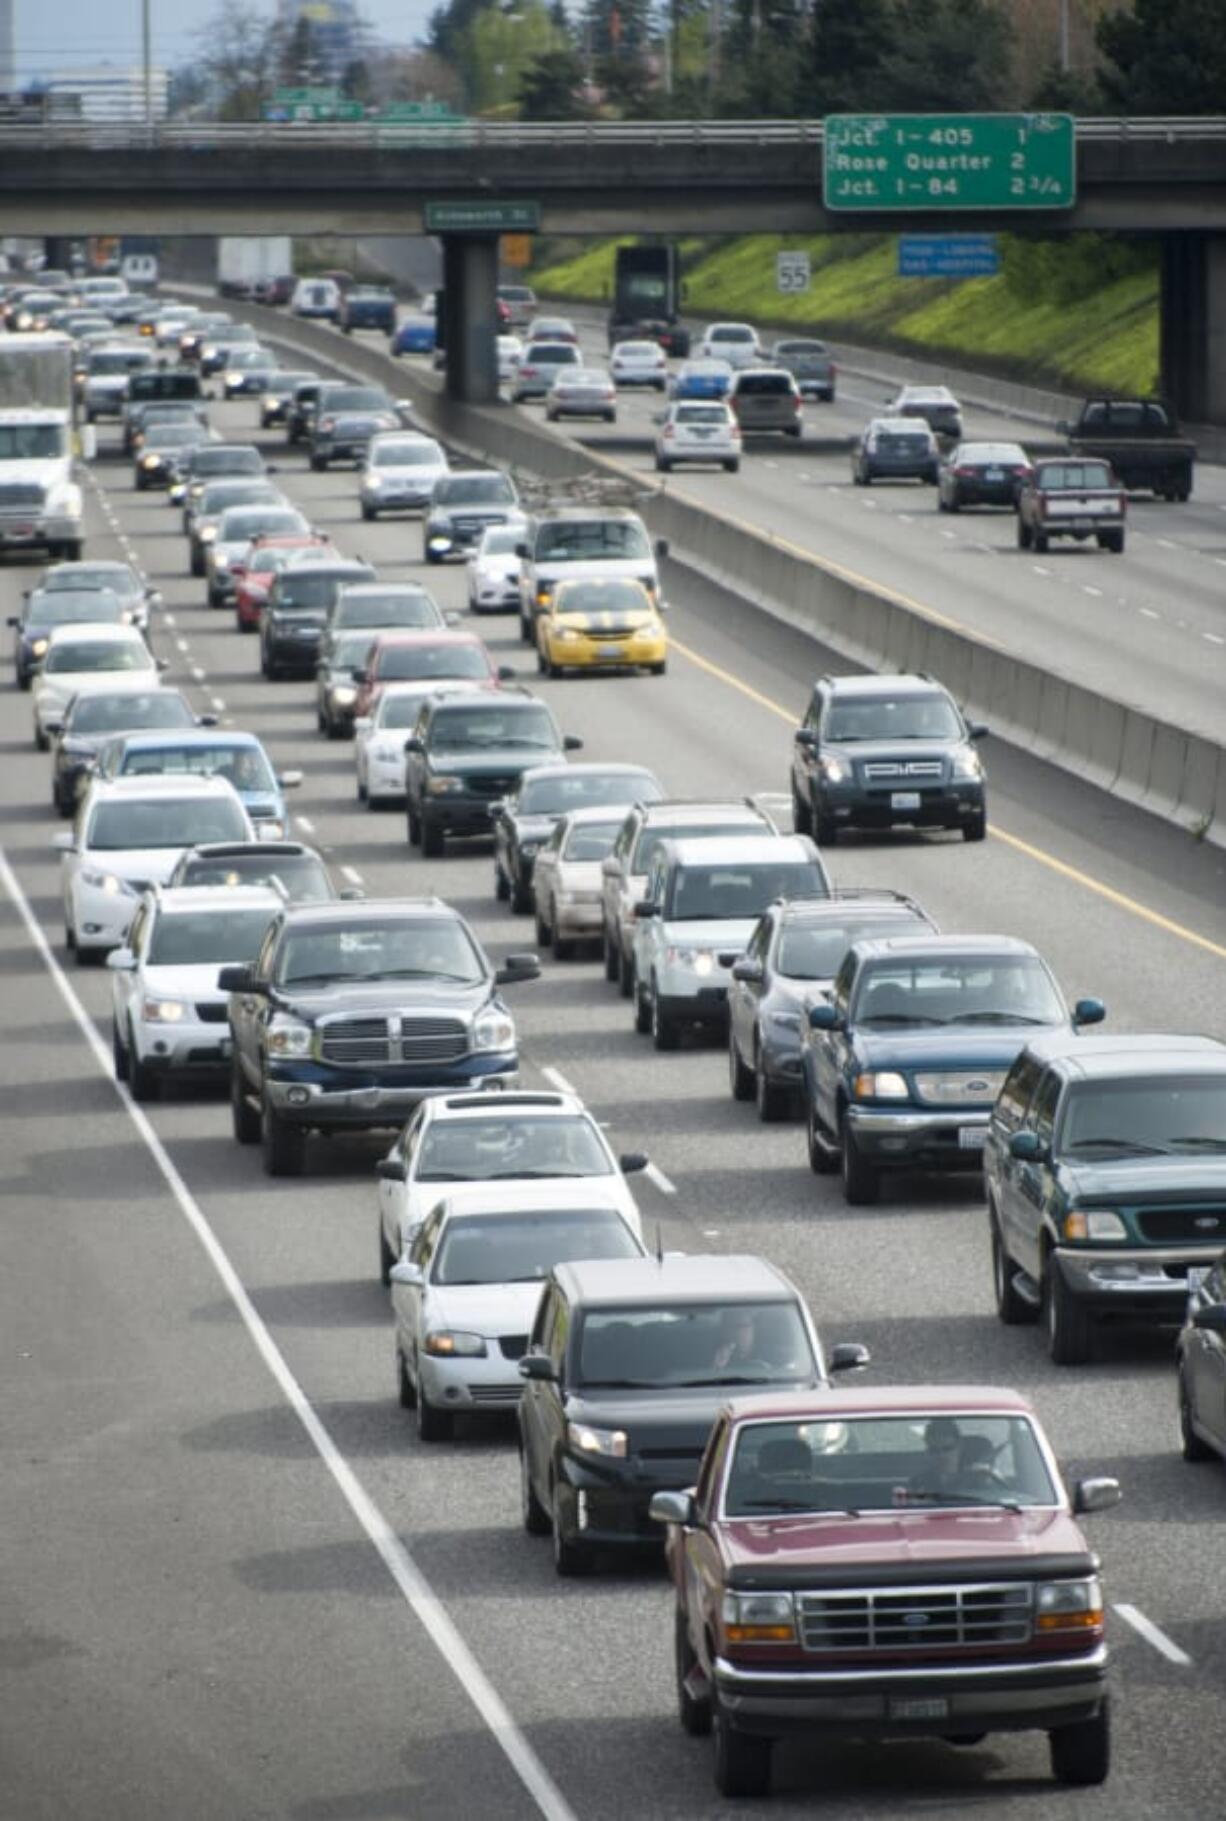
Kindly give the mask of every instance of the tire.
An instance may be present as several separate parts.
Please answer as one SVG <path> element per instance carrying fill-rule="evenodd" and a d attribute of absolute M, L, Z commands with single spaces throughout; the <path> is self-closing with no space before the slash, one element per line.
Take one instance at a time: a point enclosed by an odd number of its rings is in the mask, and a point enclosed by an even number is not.
<path fill-rule="evenodd" d="M 640 1034 L 648 1034 L 652 1028 L 652 1002 L 642 991 L 636 977 L 633 978 L 631 991 L 634 1010 L 633 1020 L 635 1031 Z"/>
<path fill-rule="evenodd" d="M 421 844 L 423 856 L 427 858 L 438 858 L 444 856 L 445 838 L 442 827 L 424 817 L 421 822 Z"/>
<path fill-rule="evenodd" d="M 712 1704 L 710 1696 L 696 1697 L 686 1688 L 687 1679 L 698 1660 L 690 1642 L 684 1614 L 678 1610 L 674 1617 L 674 1666 L 679 1720 L 683 1730 L 692 1737 L 709 1736 L 712 1725 Z"/>
<path fill-rule="evenodd" d="M 991 1256 L 994 1294 L 998 1316 L 1001 1322 L 1007 1326 L 1032 1325 L 1037 1317 L 1037 1310 L 1018 1294 L 1013 1282 L 1013 1274 L 1016 1268 L 1005 1247 L 995 1210 L 991 1208 L 989 1217 Z"/>
<path fill-rule="evenodd" d="M 538 674 L 543 675 L 547 673 L 547 662 L 544 651 L 538 646 L 536 654 L 536 661 Z"/>
<path fill-rule="evenodd" d="M 427 565 L 434 566 L 440 563 L 442 559 L 438 553 L 426 548 L 423 553 L 424 559 Z"/>
<path fill-rule="evenodd" d="M 812 835 L 812 815 L 811 806 L 808 802 L 801 799 L 793 784 L 792 791 L 792 804 L 794 832 L 801 835 Z"/>
<path fill-rule="evenodd" d="M 377 516 L 375 509 L 363 505 L 361 509 L 362 519 L 367 522 L 372 522 L 376 520 Z"/>
<path fill-rule="evenodd" d="M 1036 530 L 1032 534 L 1032 547 L 1037 554 L 1046 554 L 1049 547 L 1049 539 L 1047 535 Z"/>
<path fill-rule="evenodd" d="M 1109 1699 L 1105 1695 L 1099 1713 L 1095 1718 L 1052 1730 L 1049 1734 L 1049 1746 L 1052 1771 L 1057 1780 L 1066 1784 L 1085 1787 L 1099 1785 L 1107 1779 L 1110 1763 L 1110 1726 Z"/>
<path fill-rule="evenodd" d="M 760 1055 L 754 1075 L 754 1095 L 759 1121 L 763 1123 L 777 1123 L 787 1118 L 791 1111 L 791 1095 L 789 1090 L 770 1080 L 762 1066 Z"/>
<path fill-rule="evenodd" d="M 658 993 L 653 989 L 649 1000 L 650 1014 L 650 1031 L 654 1049 L 659 1052 L 675 1051 L 679 1045 L 680 1032 L 672 1016 L 664 1011 L 660 1004 Z"/>
<path fill-rule="evenodd" d="M 806 1108 L 806 1141 L 810 1169 L 814 1175 L 834 1175 L 840 1168 L 839 1153 L 821 1144 L 817 1123 L 815 1104 L 808 1098 Z"/>
<path fill-rule="evenodd" d="M 667 660 L 663 660 L 647 667 L 653 676 L 662 676 L 666 674 L 667 670 Z"/>
<path fill-rule="evenodd" d="M 734 474 L 738 473 L 740 468 L 740 463 L 739 459 L 729 459 L 723 463 L 726 472 Z"/>
<path fill-rule="evenodd" d="M 528 645 L 533 645 L 535 641 L 535 629 L 530 621 L 525 621 L 522 610 L 519 617 L 519 634 L 521 642 Z"/>
<path fill-rule="evenodd" d="M 77 562 L 81 560 L 83 551 L 83 544 L 81 540 L 71 540 L 63 544 L 62 549 L 63 555 L 66 560 L 72 562 Z"/>
<path fill-rule="evenodd" d="M 971 843 L 985 841 L 987 832 L 987 819 L 985 810 L 981 812 L 960 827 L 964 841 Z"/>
<path fill-rule="evenodd" d="M 127 1082 L 129 1075 L 129 1052 L 121 1040 L 118 1022 L 112 1021 L 112 1048 L 115 1079 L 120 1082 Z"/>
<path fill-rule="evenodd" d="M 452 1413 L 429 1402 L 419 1380 L 416 1390 L 416 1430 L 419 1441 L 428 1444 L 450 1440 L 454 1433 Z"/>
<path fill-rule="evenodd" d="M 524 1530 L 529 1536 L 540 1537 L 550 1534 L 552 1526 L 549 1512 L 538 1498 L 532 1485 L 525 1448 L 521 1444 L 518 1450 L 519 1462 L 521 1506 L 521 1517 Z"/>
<path fill-rule="evenodd" d="M 495 862 L 494 873 L 494 889 L 496 900 L 500 902 L 508 902 L 511 897 L 511 886 L 500 865 Z"/>
<path fill-rule="evenodd" d="M 358 776 L 355 783 L 355 788 L 357 801 L 361 804 L 368 803 L 368 787 Z"/>
<path fill-rule="evenodd" d="M 729 1025 L 728 1054 L 730 1091 L 733 1099 L 744 1104 L 753 1098 L 755 1085 L 754 1072 L 746 1066 L 740 1056 L 730 1020 Z"/>
<path fill-rule="evenodd" d="M 670 470 L 670 464 L 657 456 L 655 462 L 655 468 L 657 472 L 663 473 L 667 474 Z"/>
<path fill-rule="evenodd" d="M 604 924 L 602 938 L 603 967 L 605 980 L 614 984 L 619 978 L 619 951 L 610 937 L 607 926 Z"/>
<path fill-rule="evenodd" d="M 840 1164 L 845 1202 L 852 1206 L 871 1205 L 878 1201 L 880 1181 L 878 1170 L 866 1161 L 857 1147 L 849 1123 L 844 1121 Z"/>
<path fill-rule="evenodd" d="M 618 984 L 620 997 L 628 999 L 632 997 L 634 988 L 634 973 L 632 957 L 628 955 L 619 947 L 617 952 L 618 968 Z"/>
<path fill-rule="evenodd" d="M 1029 527 L 1019 513 L 1017 523 L 1017 548 L 1024 551 L 1030 548 L 1031 539 Z"/>
<path fill-rule="evenodd" d="M 415 846 L 420 845 L 422 836 L 421 816 L 415 811 L 411 797 L 406 799 L 407 836 L 410 845 Z"/>
<path fill-rule="evenodd" d="M 312 454 L 310 458 L 310 467 L 313 472 L 320 472 L 326 469 L 327 464 L 324 458 L 320 456 Z"/>
<path fill-rule="evenodd" d="M 1215 1458 L 1215 1451 L 1193 1430 L 1191 1418 L 1191 1404 L 1183 1369 L 1181 1365 L 1178 1375 L 1178 1416 L 1182 1456 L 1188 1463 L 1205 1463 Z"/>
<path fill-rule="evenodd" d="M 554 959 L 559 962 L 572 959 L 577 945 L 574 939 L 561 936 L 557 931 L 556 914 L 555 908 L 555 918 L 553 926 L 552 949 Z"/>
<path fill-rule="evenodd" d="M 823 816 L 819 811 L 813 818 L 813 837 L 819 847 L 832 847 L 838 843 L 838 825 L 832 817 Z"/>
<path fill-rule="evenodd" d="M 40 725 L 36 724 L 34 734 L 34 743 L 37 750 L 41 752 L 49 751 L 50 742 L 49 738 Z"/>
<path fill-rule="evenodd" d="M 416 1408 L 417 1400 L 417 1392 L 407 1368 L 407 1361 L 398 1347 L 396 1353 L 397 1389 L 399 1407 L 410 1411 Z"/>
<path fill-rule="evenodd" d="M 390 1285 L 391 1279 L 390 1275 L 392 1267 L 398 1262 L 397 1254 L 388 1245 L 380 1215 L 378 1234 L 379 1266 L 380 1281 L 385 1287 Z"/>
<path fill-rule="evenodd" d="M 538 903 L 534 918 L 535 937 L 539 947 L 544 948 L 549 947 L 553 939 L 553 930 L 544 918 L 541 908 Z"/>
<path fill-rule="evenodd" d="M 133 1100 L 139 1103 L 146 1103 L 159 1097 L 160 1079 L 157 1073 L 140 1060 L 132 1032 L 129 1026 L 128 1043 L 128 1085 Z"/>
<path fill-rule="evenodd" d="M 562 1499 L 555 1485 L 552 1501 L 550 1529 L 552 1533 L 554 1566 L 558 1577 L 569 1578 L 586 1575 L 591 1569 L 591 1556 L 586 1547 L 578 1543 L 566 1531 L 562 1513 Z"/>
<path fill-rule="evenodd" d="M 1088 1313 L 1069 1292 L 1054 1260 L 1048 1257 L 1043 1279 L 1042 1310 L 1050 1359 L 1057 1365 L 1084 1364 L 1092 1354 L 1092 1322 Z"/>
<path fill-rule="evenodd" d="M 258 1143 L 261 1136 L 261 1121 L 259 1113 L 252 1105 L 247 1095 L 245 1081 L 237 1057 L 231 1057 L 230 1092 L 233 1135 L 238 1144 L 248 1146 Z"/>
<path fill-rule="evenodd" d="M 191 557 L 190 568 L 191 575 L 196 578 L 202 578 L 206 572 L 203 557 L 193 546 Z"/>
<path fill-rule="evenodd" d="M 714 1779 L 718 1793 L 727 1798 L 756 1798 L 769 1794 L 773 1740 L 736 1730 L 716 1699 L 711 1706 L 714 1742 Z"/>
<path fill-rule="evenodd" d="M 291 1124 L 276 1112 L 265 1099 L 262 1106 L 261 1133 L 265 1173 L 271 1177 L 299 1177 L 305 1173 L 307 1135 L 305 1129 Z"/>
<path fill-rule="evenodd" d="M 1123 529 L 1105 534 L 1099 541 L 1100 546 L 1114 554 L 1123 554 L 1125 542 L 1125 535 Z"/>

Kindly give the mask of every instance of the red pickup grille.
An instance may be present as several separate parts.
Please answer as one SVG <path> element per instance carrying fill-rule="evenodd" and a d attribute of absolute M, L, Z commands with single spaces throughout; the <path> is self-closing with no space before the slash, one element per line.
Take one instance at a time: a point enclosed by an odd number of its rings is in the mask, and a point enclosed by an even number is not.
<path fill-rule="evenodd" d="M 900 1653 L 1023 1644 L 1031 1638 L 1031 1588 L 1025 1584 L 999 1584 L 798 1594 L 797 1599 L 802 1644 L 810 1653 L 852 1652 Z"/>

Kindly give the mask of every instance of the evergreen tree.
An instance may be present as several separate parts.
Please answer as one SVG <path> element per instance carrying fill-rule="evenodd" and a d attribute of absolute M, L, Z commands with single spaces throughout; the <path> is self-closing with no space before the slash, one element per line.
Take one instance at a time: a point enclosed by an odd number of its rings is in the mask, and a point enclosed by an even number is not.
<path fill-rule="evenodd" d="M 1226 0 L 1136 0 L 1132 8 L 1107 14 L 1099 22 L 1095 37 L 1107 62 L 1099 77 L 1108 109 L 1127 115 L 1189 115 L 1221 113 L 1226 105 Z"/>

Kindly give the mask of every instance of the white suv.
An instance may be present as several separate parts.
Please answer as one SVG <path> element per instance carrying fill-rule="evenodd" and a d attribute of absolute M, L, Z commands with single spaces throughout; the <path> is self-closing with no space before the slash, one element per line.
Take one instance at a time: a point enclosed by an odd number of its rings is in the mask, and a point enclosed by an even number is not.
<path fill-rule="evenodd" d="M 263 886 L 220 887 L 204 886 L 150 891 L 137 909 L 124 944 L 107 958 L 112 977 L 112 1030 L 116 1079 L 128 1082 L 134 1100 L 151 1099 L 165 1078 L 225 1078 L 229 1067 L 228 995 L 217 988 L 220 966 L 253 963 L 271 919 L 286 901 L 282 892 Z"/>
<path fill-rule="evenodd" d="M 437 1096 L 423 1100 L 377 1169 L 380 1224 L 379 1250 L 382 1281 L 388 1282 L 391 1267 L 404 1253 L 429 1210 L 457 1184 L 515 1184 L 517 1190 L 554 1179 L 567 1182 L 573 1206 L 581 1188 L 583 1204 L 615 1206 L 636 1234 L 642 1229 L 637 1205 L 625 1177 L 646 1167 L 648 1159 L 641 1153 L 614 1154 L 594 1118 L 577 1097 L 569 1093 L 512 1091 L 493 1096 L 483 1092 Z"/>
<path fill-rule="evenodd" d="M 668 556 L 668 543 L 659 539 L 654 547 L 641 517 L 626 508 L 561 506 L 548 509 L 530 519 L 518 548 L 522 561 L 520 576 L 520 633 L 525 643 L 537 646 L 537 617 L 547 607 L 559 583 L 572 577 L 640 580 L 656 606 L 660 605 L 660 580 L 656 561 Z"/>
<path fill-rule="evenodd" d="M 697 354 L 703 358 L 717 358 L 725 361 L 736 371 L 759 363 L 763 357 L 763 351 L 756 331 L 748 323 L 723 322 L 710 325 L 704 335 Z"/>
<path fill-rule="evenodd" d="M 830 892 L 830 881 L 815 844 L 806 836 L 774 834 L 665 840 L 655 855 L 634 928 L 635 1030 L 651 1032 L 656 1050 L 675 1050 L 683 1028 L 696 1024 L 726 1029 L 728 988 L 733 963 L 741 955 L 760 916 L 770 903 L 782 898 L 823 896 Z"/>

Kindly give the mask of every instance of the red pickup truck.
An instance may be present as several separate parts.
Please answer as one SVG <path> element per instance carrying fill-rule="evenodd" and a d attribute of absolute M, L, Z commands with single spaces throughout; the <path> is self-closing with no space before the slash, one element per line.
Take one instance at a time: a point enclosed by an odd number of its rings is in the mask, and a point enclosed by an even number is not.
<path fill-rule="evenodd" d="M 1045 553 L 1052 538 L 1070 537 L 1080 542 L 1094 537 L 1099 547 L 1120 555 L 1124 550 L 1127 494 L 1105 461 L 1065 456 L 1038 462 L 1017 493 L 1017 547 Z"/>
<path fill-rule="evenodd" d="M 1069 1494 L 1033 1409 L 1020 1395 L 993 1387 L 923 1387 L 810 1391 L 740 1398 L 725 1406 L 713 1428 L 694 1491 L 656 1493 L 651 1515 L 668 1526 L 666 1550 L 676 1598 L 675 1657 L 680 1723 L 691 1734 L 714 1733 L 716 1787 L 727 1797 L 768 1793 L 774 1739 L 795 1732 L 887 1739 L 927 1736 L 967 1745 L 994 1731 L 1045 1730 L 1055 1777 L 1068 1784 L 1101 1784 L 1109 1766 L 1109 1706 L 1100 1566 L 1073 1515 L 1104 1509 L 1120 1498 L 1116 1480 L 1083 1480 Z"/>

